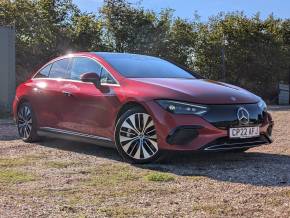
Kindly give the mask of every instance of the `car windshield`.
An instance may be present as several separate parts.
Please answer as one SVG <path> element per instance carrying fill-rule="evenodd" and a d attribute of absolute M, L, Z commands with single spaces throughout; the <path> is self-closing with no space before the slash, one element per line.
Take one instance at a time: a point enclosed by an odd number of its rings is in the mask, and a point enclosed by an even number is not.
<path fill-rule="evenodd" d="M 103 58 L 116 70 L 125 77 L 130 78 L 178 78 L 193 79 L 197 78 L 190 72 L 168 61 L 155 57 L 141 55 L 114 53 L 96 53 Z"/>

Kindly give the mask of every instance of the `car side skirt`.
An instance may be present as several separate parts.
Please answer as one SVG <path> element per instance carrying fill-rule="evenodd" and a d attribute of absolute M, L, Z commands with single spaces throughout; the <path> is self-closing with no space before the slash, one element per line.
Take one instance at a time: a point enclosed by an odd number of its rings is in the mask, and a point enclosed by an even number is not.
<path fill-rule="evenodd" d="M 115 146 L 114 142 L 111 139 L 99 136 L 85 134 L 77 132 L 66 130 L 48 127 L 42 127 L 38 129 L 37 134 L 40 136 L 55 138 L 63 139 L 68 140 L 78 141 L 88 143 L 96 144 L 100 146 L 105 147 L 114 148 Z"/>

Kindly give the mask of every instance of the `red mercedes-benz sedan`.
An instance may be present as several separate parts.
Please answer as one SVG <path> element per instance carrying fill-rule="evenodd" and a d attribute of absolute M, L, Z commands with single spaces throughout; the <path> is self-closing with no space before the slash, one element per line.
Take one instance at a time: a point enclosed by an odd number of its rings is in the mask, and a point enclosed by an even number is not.
<path fill-rule="evenodd" d="M 261 98 L 241 88 L 221 82 L 217 82 L 205 79 L 195 73 L 173 63 L 156 57 L 124 53 L 87 52 L 66 55 L 55 59 L 46 64 L 35 73 L 33 77 L 18 87 L 13 105 L 14 114 L 20 137 L 26 142 L 34 142 L 41 136 L 61 137 L 92 142 L 99 145 L 116 147 L 121 156 L 127 161 L 135 163 L 147 163 L 158 159 L 165 150 L 184 151 L 224 151 L 229 150 L 244 151 L 252 147 L 273 142 L 271 136 L 273 124 L 271 116 L 267 111 L 267 106 Z"/>

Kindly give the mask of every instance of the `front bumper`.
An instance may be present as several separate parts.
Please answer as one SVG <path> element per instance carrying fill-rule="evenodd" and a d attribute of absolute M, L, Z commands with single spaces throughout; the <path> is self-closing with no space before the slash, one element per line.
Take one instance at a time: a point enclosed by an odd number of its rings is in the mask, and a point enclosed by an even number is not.
<path fill-rule="evenodd" d="M 216 150 L 224 150 L 254 147 L 263 144 L 267 144 L 272 142 L 271 136 L 273 124 L 270 114 L 266 113 L 260 123 L 254 125 L 259 125 L 260 129 L 260 137 L 248 139 L 242 139 L 234 140 L 229 138 L 227 128 L 218 128 L 203 118 L 198 116 L 190 115 L 181 115 L 173 114 L 164 110 L 154 100 L 146 103 L 145 107 L 149 112 L 152 115 L 157 132 L 158 141 L 158 145 L 161 150 L 191 151 L 203 150 L 207 151 Z"/>

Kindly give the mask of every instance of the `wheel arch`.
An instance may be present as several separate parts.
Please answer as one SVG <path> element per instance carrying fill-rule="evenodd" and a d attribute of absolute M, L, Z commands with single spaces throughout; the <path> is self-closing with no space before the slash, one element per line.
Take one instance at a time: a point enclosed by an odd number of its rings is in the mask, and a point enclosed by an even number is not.
<path fill-rule="evenodd" d="M 147 111 L 145 107 L 140 102 L 134 101 L 130 101 L 128 102 L 123 105 L 122 106 L 119 110 L 116 117 L 115 121 L 115 125 L 116 125 L 118 121 L 122 114 L 123 114 L 130 109 L 135 107 L 139 107 L 145 110 L 146 111 Z"/>
<path fill-rule="evenodd" d="M 16 107 L 16 113 L 18 113 L 19 108 L 21 105 L 21 104 L 25 103 L 29 103 L 29 101 L 26 97 L 22 97 L 22 98 L 18 100 Z"/>
<path fill-rule="evenodd" d="M 20 99 L 19 99 L 15 108 L 16 112 L 15 110 L 15 119 L 17 119 L 17 114 L 20 106 L 24 103 L 29 103 L 31 107 L 34 114 L 35 120 L 37 124 L 38 122 L 38 118 L 37 113 L 36 113 L 33 105 L 30 100 L 29 100 L 27 96 L 24 96 Z"/>

